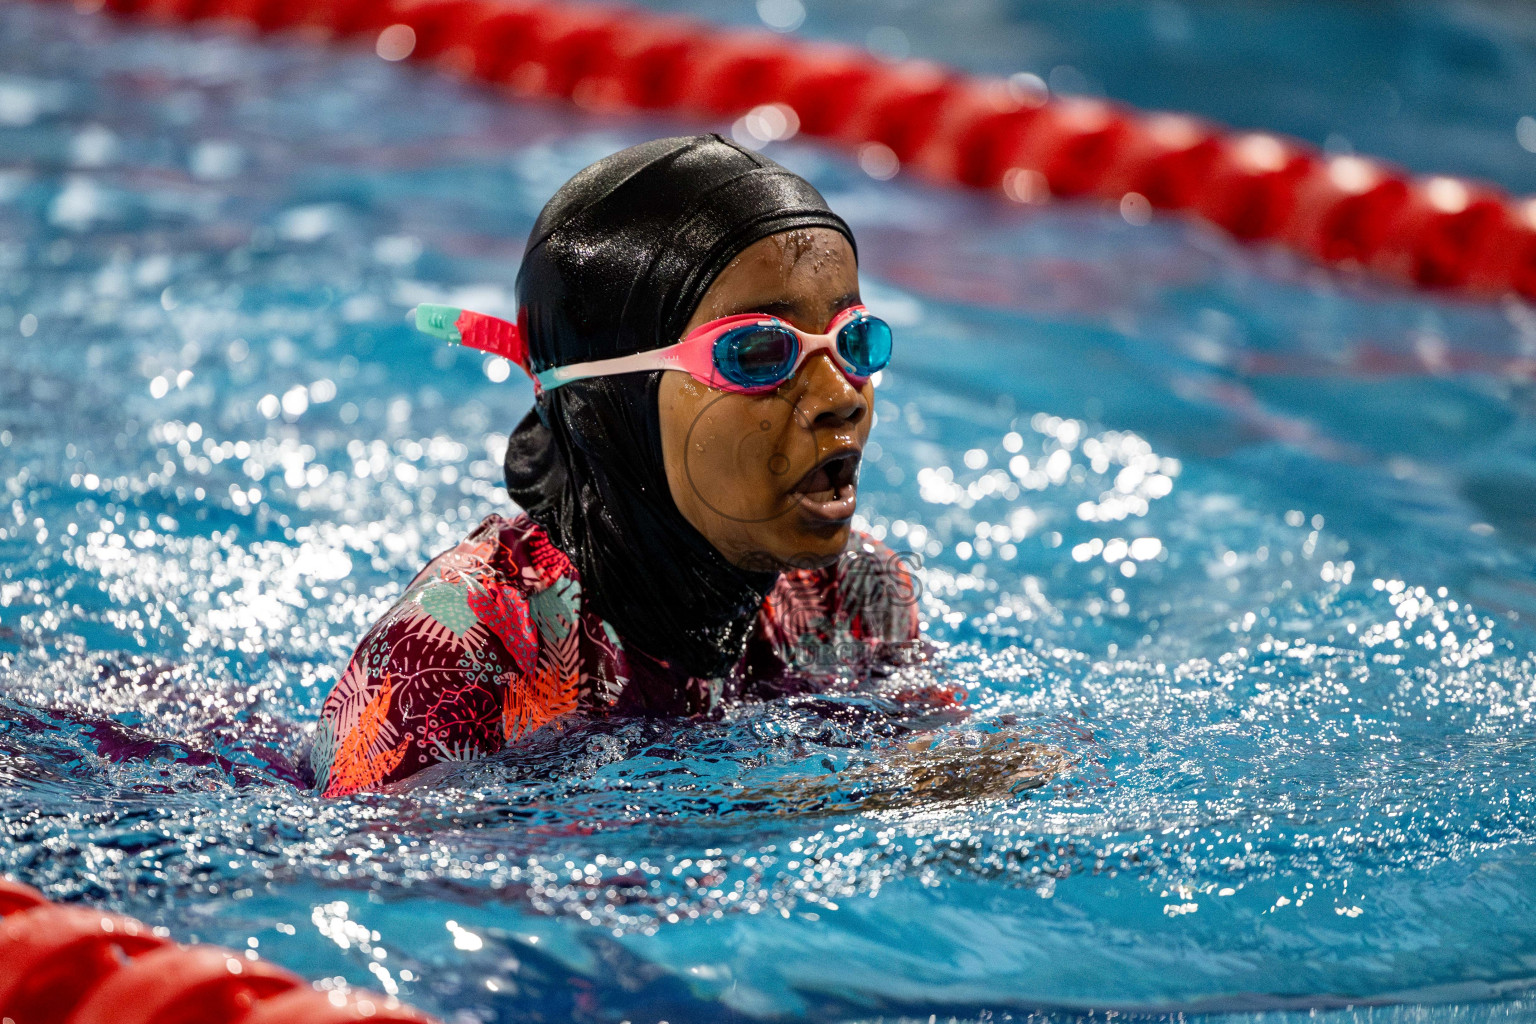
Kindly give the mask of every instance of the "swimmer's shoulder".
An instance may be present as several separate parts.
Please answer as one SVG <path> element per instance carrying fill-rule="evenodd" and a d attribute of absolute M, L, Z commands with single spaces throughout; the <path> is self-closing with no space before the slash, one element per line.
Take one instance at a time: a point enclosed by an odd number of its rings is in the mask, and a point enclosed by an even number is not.
<path fill-rule="evenodd" d="M 545 589 L 561 578 L 577 578 L 578 573 L 568 556 L 553 543 L 545 529 L 524 511 L 511 516 L 495 513 L 487 516 L 461 543 L 460 548 L 481 559 L 502 583 L 514 583 L 525 591 L 536 592 Z"/>
<path fill-rule="evenodd" d="M 908 551 L 897 551 L 868 532 L 854 530 L 838 560 L 824 567 L 786 570 L 766 598 L 759 622 L 764 634 L 786 645 L 804 633 L 826 627 L 848 629 L 854 636 L 896 640 L 914 639 L 920 630 L 918 605 L 920 556 Z"/>
<path fill-rule="evenodd" d="M 915 580 L 915 571 L 921 567 L 921 557 L 918 553 L 905 549 L 897 550 L 867 531 L 851 531 L 849 540 L 836 566 L 838 575 L 845 578 L 852 572 L 856 574 L 861 570 L 883 574 L 898 582 Z"/>
<path fill-rule="evenodd" d="M 843 554 L 834 565 L 832 581 L 838 604 L 851 621 L 853 634 L 890 640 L 914 639 L 921 629 L 918 613 L 920 555 L 912 551 L 894 549 L 868 532 L 852 531 Z"/>

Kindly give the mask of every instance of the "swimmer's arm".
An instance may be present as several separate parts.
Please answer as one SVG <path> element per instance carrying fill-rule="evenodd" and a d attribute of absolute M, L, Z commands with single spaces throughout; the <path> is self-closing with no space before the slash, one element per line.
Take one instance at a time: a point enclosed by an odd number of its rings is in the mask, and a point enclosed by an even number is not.
<path fill-rule="evenodd" d="M 760 802 L 765 813 L 824 815 L 828 813 L 851 814 L 910 809 L 929 811 L 981 801 L 1015 802 L 1026 798 L 1029 791 L 1050 784 L 1057 776 L 1081 763 L 1081 758 L 1054 744 L 1040 742 L 1024 733 L 1008 731 L 965 735 L 942 735 L 926 731 L 888 748 L 874 751 L 837 773 L 785 779 L 772 786 L 741 793 L 739 800 Z"/>
<path fill-rule="evenodd" d="M 436 578 L 419 581 L 366 635 L 321 710 L 320 722 L 310 759 L 319 794 L 340 796 L 403 779 L 437 762 L 469 760 L 495 753 L 504 747 L 503 722 L 507 693 L 523 676 L 514 659 L 466 605 L 464 587 Z"/>

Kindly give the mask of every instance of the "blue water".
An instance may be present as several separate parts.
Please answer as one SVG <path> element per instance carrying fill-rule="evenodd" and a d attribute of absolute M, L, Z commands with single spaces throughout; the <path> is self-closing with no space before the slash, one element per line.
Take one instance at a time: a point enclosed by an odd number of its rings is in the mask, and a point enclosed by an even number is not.
<path fill-rule="evenodd" d="M 385 794 L 324 803 L 297 788 L 317 708 L 356 641 L 423 561 L 508 502 L 499 484 L 500 444 L 532 396 L 472 352 L 432 348 L 401 321 L 415 301 L 447 300 L 505 313 L 524 234 L 552 189 L 600 154 L 692 123 L 587 117 L 559 105 L 515 104 L 370 55 L 135 28 L 53 7 L 0 3 L 0 709 L 0 867 L 64 900 L 92 900 L 202 940 L 249 948 L 313 977 L 393 991 L 450 1021 L 1063 1020 L 1092 1015 L 1237 1021 L 1536 1021 L 1536 714 L 1536 313 L 1522 305 L 1454 303 L 1337 277 L 1173 220 L 1138 227 L 1091 207 L 1014 208 L 909 181 L 875 182 L 838 155 L 795 140 L 771 152 L 815 181 L 859 232 L 867 300 L 901 328 L 860 493 L 867 527 L 924 558 L 923 608 L 938 659 L 874 685 L 829 678 L 827 694 L 733 707 L 716 719 L 594 722 Z M 1061 6 L 1046 10 L 1101 55 L 1113 49 Z M 897 693 L 966 689 L 960 708 Z M 1010 777 L 1056 768 L 1047 786 L 1021 791 Z M 1026 32 L 1009 9 L 962 10 Z M 1381 7 L 1384 26 L 1434 22 Z M 1486 8 L 1490 39 L 1518 31 Z"/>

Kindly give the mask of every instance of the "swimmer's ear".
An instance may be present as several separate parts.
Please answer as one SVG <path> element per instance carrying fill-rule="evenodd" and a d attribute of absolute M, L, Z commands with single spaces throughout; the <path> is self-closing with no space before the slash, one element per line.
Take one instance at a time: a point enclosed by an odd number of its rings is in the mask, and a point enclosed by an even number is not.
<path fill-rule="evenodd" d="M 418 330 L 453 344 L 459 344 L 505 358 L 519 367 L 532 378 L 533 374 L 528 368 L 526 343 L 517 325 L 502 319 L 451 306 L 423 303 L 414 308 L 412 318 Z"/>

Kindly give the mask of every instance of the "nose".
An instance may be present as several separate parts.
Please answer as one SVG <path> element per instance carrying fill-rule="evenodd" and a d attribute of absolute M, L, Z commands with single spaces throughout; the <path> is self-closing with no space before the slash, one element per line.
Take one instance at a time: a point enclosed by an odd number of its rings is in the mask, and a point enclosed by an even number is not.
<path fill-rule="evenodd" d="M 852 384 L 827 352 L 823 351 L 811 356 L 802 367 L 798 377 L 800 381 L 796 406 L 813 427 L 835 427 L 858 424 L 868 412 L 868 405 L 861 390 Z"/>

